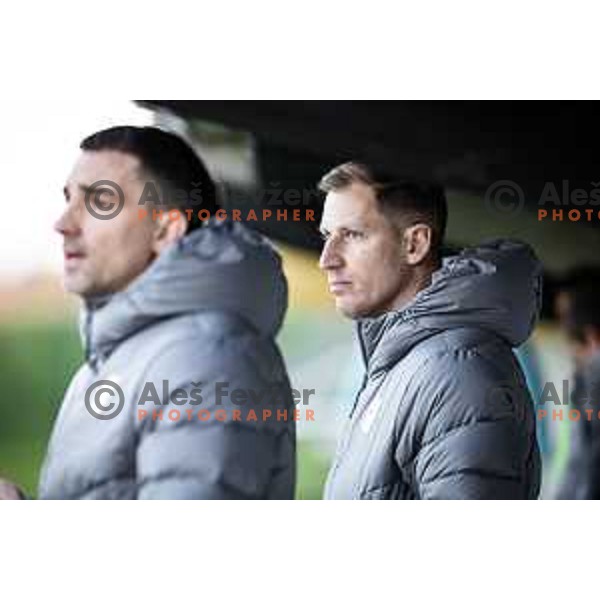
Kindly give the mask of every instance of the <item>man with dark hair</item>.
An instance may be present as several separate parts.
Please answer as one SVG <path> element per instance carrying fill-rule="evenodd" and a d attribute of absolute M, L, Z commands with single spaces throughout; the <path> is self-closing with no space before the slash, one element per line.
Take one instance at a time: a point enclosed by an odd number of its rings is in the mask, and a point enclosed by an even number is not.
<path fill-rule="evenodd" d="M 568 338 L 575 366 L 574 387 L 570 400 L 571 408 L 579 410 L 582 416 L 578 421 L 571 423 L 570 452 L 563 476 L 555 493 L 558 499 L 600 499 L 600 287 L 600 270 L 592 268 L 577 269 L 567 279 L 556 299 L 555 307 L 560 323 Z"/>
<path fill-rule="evenodd" d="M 65 210 L 54 226 L 64 239 L 65 287 L 84 300 L 81 328 L 86 360 L 73 378 L 58 415 L 43 468 L 39 491 L 40 498 L 89 499 L 128 499 L 293 498 L 295 477 L 295 430 L 291 415 L 294 406 L 284 363 L 274 340 L 287 308 L 287 288 L 279 256 L 264 239 L 241 224 L 210 221 L 201 226 L 166 214 L 140 220 L 140 198 L 148 199 L 148 184 L 156 184 L 157 194 L 151 194 L 150 202 L 183 213 L 190 204 L 212 210 L 216 205 L 215 186 L 199 158 L 185 142 L 174 135 L 154 128 L 119 127 L 95 133 L 81 143 L 82 152 L 65 186 Z M 118 202 L 107 202 L 109 187 L 122 197 L 122 205 L 107 219 L 106 210 Z M 15 487 L 0 481 L 0 497 L 15 497 Z M 288 419 L 269 418 L 277 409 L 291 414 Z M 263 405 L 248 401 L 248 397 L 263 399 Z M 201 191 L 192 199 L 193 189 Z"/>
<path fill-rule="evenodd" d="M 325 498 L 372 499 L 495 498 L 533 499 L 539 494 L 540 465 L 532 403 L 524 378 L 512 349 L 527 339 L 538 315 L 541 296 L 541 267 L 530 248 L 519 242 L 497 241 L 441 259 L 447 214 L 444 192 L 436 186 L 394 179 L 365 164 L 352 162 L 337 167 L 323 177 L 318 187 L 326 193 L 321 229 L 325 241 L 320 260 L 338 309 L 357 323 L 357 333 L 367 372 L 352 407 L 325 489 Z"/>

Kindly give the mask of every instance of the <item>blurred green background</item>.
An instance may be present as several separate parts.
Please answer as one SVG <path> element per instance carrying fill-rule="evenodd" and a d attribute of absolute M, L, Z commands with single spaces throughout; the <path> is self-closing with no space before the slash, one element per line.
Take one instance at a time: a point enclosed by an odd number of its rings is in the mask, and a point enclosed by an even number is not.
<path fill-rule="evenodd" d="M 59 406 L 65 389 L 80 360 L 81 351 L 76 327 L 65 324 L 47 323 L 38 324 L 18 322 L 0 324 L 0 378 L 2 382 L 3 396 L 0 402 L 2 417 L 0 421 L 0 475 L 18 483 L 30 494 L 36 494 L 37 479 L 54 416 Z"/>

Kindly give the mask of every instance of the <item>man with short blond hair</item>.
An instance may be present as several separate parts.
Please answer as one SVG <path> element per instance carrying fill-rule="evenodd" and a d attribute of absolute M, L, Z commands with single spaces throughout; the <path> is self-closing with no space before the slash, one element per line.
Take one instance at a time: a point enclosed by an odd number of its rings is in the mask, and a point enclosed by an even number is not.
<path fill-rule="evenodd" d="M 442 259 L 442 249 L 447 217 L 446 201 L 442 188 L 420 182 L 394 178 L 364 163 L 351 162 L 338 166 L 321 178 L 320 187 L 326 195 L 321 225 L 324 244 L 320 261 L 338 310 L 355 321 L 366 374 L 352 407 L 326 484 L 325 497 L 333 499 L 537 498 L 540 484 L 540 463 L 531 398 L 512 349 L 525 341 L 532 329 L 540 306 L 541 268 L 530 248 L 519 242 L 501 241 L 485 244 Z"/>

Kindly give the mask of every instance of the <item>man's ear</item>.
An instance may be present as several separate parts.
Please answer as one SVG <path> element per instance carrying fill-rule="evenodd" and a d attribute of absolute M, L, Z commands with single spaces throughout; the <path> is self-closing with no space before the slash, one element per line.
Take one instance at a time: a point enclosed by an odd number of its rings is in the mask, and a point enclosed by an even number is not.
<path fill-rule="evenodd" d="M 430 226 L 419 223 L 405 228 L 403 236 L 405 251 L 405 256 L 409 265 L 417 265 L 423 262 L 429 255 L 432 243 L 432 230 Z"/>
<path fill-rule="evenodd" d="M 188 225 L 184 215 L 181 212 L 179 218 L 174 219 L 169 218 L 169 214 L 162 215 L 156 220 L 153 235 L 153 250 L 158 255 L 166 248 L 179 239 L 183 237 L 186 233 Z"/>

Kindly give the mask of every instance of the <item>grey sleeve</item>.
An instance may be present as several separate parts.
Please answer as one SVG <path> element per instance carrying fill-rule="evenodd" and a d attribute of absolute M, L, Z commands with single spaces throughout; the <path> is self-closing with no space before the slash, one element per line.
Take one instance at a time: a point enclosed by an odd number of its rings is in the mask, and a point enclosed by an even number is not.
<path fill-rule="evenodd" d="M 528 391 L 517 382 L 507 386 L 499 383 L 482 360 L 467 360 L 450 364 L 428 380 L 425 395 L 435 398 L 431 405 L 419 449 L 413 464 L 414 479 L 419 496 L 424 499 L 526 499 L 531 492 L 530 475 L 530 461 L 535 460 L 537 448 Z M 490 394 L 492 387 L 496 393 Z"/>
<path fill-rule="evenodd" d="M 514 465 L 514 449 L 511 443 L 517 439 L 514 424 L 509 421 L 476 421 L 457 426 L 445 434 L 430 440 L 422 449 L 416 461 L 416 474 L 420 499 L 516 499 L 523 498 L 523 481 L 518 469 Z"/>

